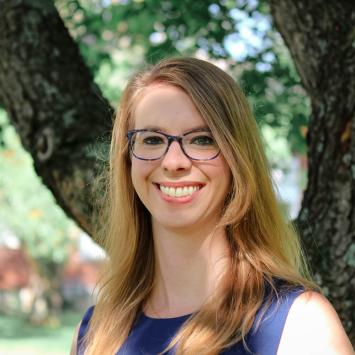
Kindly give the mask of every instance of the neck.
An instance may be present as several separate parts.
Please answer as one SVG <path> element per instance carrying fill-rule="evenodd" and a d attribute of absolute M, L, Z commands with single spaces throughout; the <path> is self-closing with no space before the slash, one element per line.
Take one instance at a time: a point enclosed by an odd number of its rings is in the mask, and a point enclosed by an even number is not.
<path fill-rule="evenodd" d="M 229 258 L 229 248 L 224 229 L 216 230 L 212 234 L 213 226 L 207 225 L 191 230 L 173 229 L 165 227 L 153 220 L 152 225 L 156 263 L 154 287 L 145 312 L 162 318 L 167 317 L 172 317 L 195 312 L 199 309 L 216 288 L 220 278 L 227 269 Z"/>

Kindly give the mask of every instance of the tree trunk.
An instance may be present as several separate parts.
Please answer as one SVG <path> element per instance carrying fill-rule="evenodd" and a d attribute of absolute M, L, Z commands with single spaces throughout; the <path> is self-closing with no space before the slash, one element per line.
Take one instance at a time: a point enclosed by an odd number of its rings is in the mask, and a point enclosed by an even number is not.
<path fill-rule="evenodd" d="M 355 314 L 355 97 L 355 7 L 352 1 L 338 0 L 324 1 L 320 0 L 310 1 L 304 0 L 300 1 L 286 0 L 282 1 L 270 0 L 271 10 L 276 27 L 283 37 L 290 51 L 302 80 L 303 84 L 311 99 L 312 113 L 307 135 L 309 168 L 308 175 L 308 183 L 297 222 L 301 231 L 303 242 L 311 263 L 312 271 L 337 310 L 354 344 L 355 340 L 354 318 Z"/>
<path fill-rule="evenodd" d="M 52 192 L 60 206 L 72 218 L 88 233 L 92 230 L 94 212 L 97 205 L 92 189 L 93 179 L 101 168 L 102 161 L 96 155 L 101 154 L 106 158 L 107 142 L 111 128 L 112 109 L 93 80 L 92 76 L 80 55 L 78 47 L 69 34 L 53 3 L 47 0 L 0 0 L 0 101 L 9 114 L 10 119 L 20 136 L 23 145 L 33 157 L 35 170 Z"/>

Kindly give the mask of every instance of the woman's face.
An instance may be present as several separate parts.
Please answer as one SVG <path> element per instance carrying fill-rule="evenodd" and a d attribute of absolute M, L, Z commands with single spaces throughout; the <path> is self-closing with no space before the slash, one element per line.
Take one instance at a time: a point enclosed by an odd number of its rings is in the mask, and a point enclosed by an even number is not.
<path fill-rule="evenodd" d="M 135 191 L 152 216 L 153 222 L 158 223 L 168 228 L 198 228 L 207 224 L 215 223 L 220 215 L 226 194 L 229 190 L 231 178 L 230 170 L 221 153 L 215 158 L 207 161 L 198 161 L 189 159 L 183 152 L 178 142 L 173 141 L 164 157 L 154 161 L 144 161 L 132 156 L 131 176 Z M 145 89 L 135 108 L 133 115 L 134 129 L 156 129 L 167 134 L 176 135 L 181 135 L 198 127 L 208 127 L 187 94 L 180 89 L 167 84 L 155 83 Z M 179 194 L 184 196 L 175 197 L 175 193 Z"/>

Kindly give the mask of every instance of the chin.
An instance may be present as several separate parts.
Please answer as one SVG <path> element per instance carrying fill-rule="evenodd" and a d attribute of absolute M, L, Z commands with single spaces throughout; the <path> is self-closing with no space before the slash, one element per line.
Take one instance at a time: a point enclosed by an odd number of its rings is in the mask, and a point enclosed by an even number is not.
<path fill-rule="evenodd" d="M 158 224 L 167 229 L 181 230 L 185 230 L 190 229 L 196 227 L 196 225 L 200 224 L 197 218 L 191 218 L 191 216 L 184 218 L 186 216 L 180 216 L 176 215 L 171 217 L 163 216 L 157 216 L 152 218 L 158 223 Z"/>

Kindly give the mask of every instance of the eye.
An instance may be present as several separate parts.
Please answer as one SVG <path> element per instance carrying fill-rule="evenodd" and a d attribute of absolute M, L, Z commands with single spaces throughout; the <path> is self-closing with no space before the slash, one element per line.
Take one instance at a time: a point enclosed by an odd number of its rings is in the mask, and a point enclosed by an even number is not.
<path fill-rule="evenodd" d="M 142 139 L 142 143 L 148 145 L 155 145 L 164 144 L 164 139 L 160 136 L 149 136 Z"/>
<path fill-rule="evenodd" d="M 200 136 L 196 136 L 191 139 L 190 144 L 205 145 L 214 145 L 215 143 L 212 137 L 207 135 L 198 135 Z"/>

